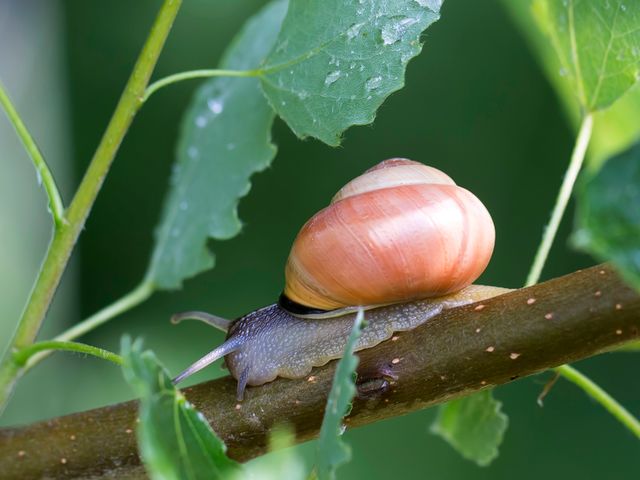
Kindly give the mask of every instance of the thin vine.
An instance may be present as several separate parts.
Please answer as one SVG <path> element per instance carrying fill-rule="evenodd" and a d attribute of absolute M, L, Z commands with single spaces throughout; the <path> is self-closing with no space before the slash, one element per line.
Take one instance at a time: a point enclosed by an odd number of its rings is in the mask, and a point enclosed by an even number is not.
<path fill-rule="evenodd" d="M 570 198 L 578 175 L 582 167 L 591 136 L 593 124 L 593 114 L 587 114 L 582 121 L 568 168 L 560 189 L 552 212 L 551 219 L 545 230 L 526 280 L 525 288 L 538 283 L 549 253 Z M 625 426 L 640 438 L 640 422 L 627 410 L 605 391 L 585 375 L 569 365 L 561 365 L 553 370 L 580 388 L 602 406 Z"/>

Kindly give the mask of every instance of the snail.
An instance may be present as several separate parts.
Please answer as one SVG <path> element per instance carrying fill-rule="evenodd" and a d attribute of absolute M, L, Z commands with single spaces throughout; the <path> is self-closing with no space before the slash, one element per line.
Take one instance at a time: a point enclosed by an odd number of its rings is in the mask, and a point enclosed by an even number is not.
<path fill-rule="evenodd" d="M 411 160 L 395 158 L 383 161 L 346 185 L 334 196 L 329 206 L 314 215 L 302 228 L 294 242 L 285 269 L 285 288 L 277 303 L 257 310 L 231 321 L 203 312 L 184 312 L 173 316 L 174 323 L 187 319 L 199 319 L 228 333 L 226 341 L 192 365 L 174 379 L 175 384 L 223 356 L 230 372 L 237 380 L 237 399 L 242 400 L 247 385 L 256 386 L 272 381 L 278 376 L 293 379 L 306 377 L 312 369 L 342 356 L 358 307 L 367 310 L 366 322 L 355 351 L 372 347 L 389 338 L 396 332 L 411 330 L 446 309 L 468 304 L 504 293 L 507 289 L 472 285 L 487 266 L 493 250 L 495 235 L 492 219 L 481 201 L 467 190 L 456 185 L 451 178 L 439 170 Z"/>

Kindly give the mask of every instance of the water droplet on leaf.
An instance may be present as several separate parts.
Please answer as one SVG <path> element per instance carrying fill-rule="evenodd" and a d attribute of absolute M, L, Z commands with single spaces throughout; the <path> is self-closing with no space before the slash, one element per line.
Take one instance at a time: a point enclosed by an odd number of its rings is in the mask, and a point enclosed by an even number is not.
<path fill-rule="evenodd" d="M 347 31 L 346 34 L 348 38 L 350 40 L 358 36 L 362 27 L 365 23 L 355 23 L 357 24 L 353 24 Z"/>
<path fill-rule="evenodd" d="M 217 99 L 210 99 L 206 102 L 210 110 L 215 114 L 219 114 L 223 111 L 224 107 L 224 103 L 221 100 Z"/>
<path fill-rule="evenodd" d="M 340 77 L 342 73 L 338 70 L 335 71 L 333 71 L 328 74 L 327 75 L 324 82 L 327 87 L 337 81 Z"/>
<path fill-rule="evenodd" d="M 382 78 L 381 76 L 377 76 L 369 79 L 365 82 L 365 86 L 367 90 L 371 90 L 376 89 L 382 84 Z"/>

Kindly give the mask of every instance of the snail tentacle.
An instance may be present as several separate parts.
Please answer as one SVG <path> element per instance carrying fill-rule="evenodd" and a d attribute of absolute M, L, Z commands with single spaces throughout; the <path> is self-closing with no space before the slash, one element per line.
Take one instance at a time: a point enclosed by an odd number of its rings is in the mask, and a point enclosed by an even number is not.
<path fill-rule="evenodd" d="M 172 380 L 173 384 L 177 384 L 186 378 L 201 370 L 217 360 L 241 348 L 244 342 L 244 339 L 240 337 L 231 337 L 221 345 L 198 360 Z"/>
<path fill-rule="evenodd" d="M 197 320 L 202 321 L 226 333 L 227 332 L 232 321 L 203 311 L 188 311 L 175 314 L 171 317 L 171 321 L 173 324 L 177 324 L 185 320 Z"/>

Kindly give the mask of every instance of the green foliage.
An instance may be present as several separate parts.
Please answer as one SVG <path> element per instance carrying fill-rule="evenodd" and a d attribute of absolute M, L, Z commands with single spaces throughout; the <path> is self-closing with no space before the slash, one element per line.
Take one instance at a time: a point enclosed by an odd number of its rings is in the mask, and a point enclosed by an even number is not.
<path fill-rule="evenodd" d="M 318 441 L 318 454 L 317 475 L 320 480 L 335 479 L 335 473 L 337 468 L 351 459 L 351 448 L 340 437 L 344 431 L 343 418 L 349 412 L 352 400 L 356 392 L 354 378 L 359 359 L 354 354 L 354 350 L 364 325 L 364 310 L 359 310 L 356 316 L 352 330 L 348 339 L 344 354 L 337 366 L 327 403 Z"/>
<path fill-rule="evenodd" d="M 591 142 L 589 148 L 589 161 L 588 166 L 591 171 L 595 171 L 610 157 L 629 147 L 640 138 L 640 89 L 640 84 L 638 83 L 607 109 L 597 112 L 594 116 L 594 124 Z"/>
<path fill-rule="evenodd" d="M 291 448 L 295 443 L 295 436 L 292 430 L 288 428 L 278 427 L 272 431 L 269 440 L 269 453 L 263 456 L 256 458 L 245 464 L 242 472 L 241 472 L 230 477 L 235 480 L 245 480 L 249 479 L 254 480 L 303 480 L 307 478 L 307 474 L 305 465 L 299 453 L 295 450 Z"/>
<path fill-rule="evenodd" d="M 589 111 L 599 110 L 610 105 L 635 84 L 640 74 L 640 5 L 636 2 L 625 2 L 621 0 L 609 0 L 596 2 L 573 0 L 534 0 L 533 7 L 534 17 L 540 29 L 546 32 L 560 61 L 559 74 L 567 76 L 574 88 L 580 104 Z"/>
<path fill-rule="evenodd" d="M 214 256 L 206 247 L 207 238 L 227 239 L 236 235 L 242 227 L 237 212 L 238 200 L 250 191 L 249 176 L 268 167 L 276 153 L 270 134 L 274 116 L 255 78 L 212 78 L 199 88 L 184 119 L 170 191 L 156 235 L 156 244 L 146 278 L 163 289 L 178 288 L 183 280 L 214 266 Z M 277 0 L 269 4 L 249 20 L 231 44 L 221 63 L 221 69 L 254 69 L 271 50 L 287 7 L 287 0 Z"/>
<path fill-rule="evenodd" d="M 640 290 L 640 143 L 637 143 L 628 150 L 607 161 L 598 172 L 589 176 L 583 183 L 579 191 L 579 199 L 577 215 L 577 230 L 573 238 L 575 245 L 603 260 L 612 261 L 629 283 Z"/>
<path fill-rule="evenodd" d="M 357 0 L 327 0 L 312 2 L 305 0 L 292 0 L 275 47 L 261 69 L 262 86 L 272 106 L 299 137 L 313 136 L 330 145 L 339 145 L 341 133 L 351 126 L 372 123 L 376 111 L 387 97 L 404 86 L 404 74 L 408 61 L 421 51 L 420 34 L 438 18 L 442 0 L 375 0 L 364 2 Z"/>
<path fill-rule="evenodd" d="M 151 351 L 142 351 L 142 341 L 137 341 L 132 344 L 128 337 L 123 337 L 122 344 L 123 370 L 125 378 L 140 398 L 139 423 L 137 430 L 139 449 L 147 470 L 153 479 L 178 480 L 219 479 L 240 471 L 240 465 L 228 458 L 225 454 L 226 447 L 213 431 L 202 414 L 194 409 L 173 385 L 169 376 Z"/>
<path fill-rule="evenodd" d="M 498 448 L 502 441 L 508 425 L 508 418 L 501 410 L 501 402 L 494 399 L 491 390 L 485 390 L 468 397 L 451 401 L 440 407 L 439 414 L 431 428 L 432 432 L 442 437 L 464 457 L 475 462 L 481 466 L 488 466 L 499 454 Z"/>
<path fill-rule="evenodd" d="M 577 85 L 573 57 L 566 49 L 567 36 L 568 10 L 576 6 L 575 14 L 580 14 L 579 20 L 574 17 L 576 48 L 582 68 L 590 67 L 593 82 L 593 62 L 598 60 L 598 54 L 602 54 L 602 42 L 609 43 L 609 35 L 613 30 L 620 31 L 624 24 L 617 21 L 621 19 L 631 25 L 629 31 L 635 29 L 635 33 L 612 40 L 606 62 L 600 57 L 602 70 L 600 92 L 605 88 L 613 97 L 608 108 L 595 112 L 593 134 L 589 151 L 589 166 L 594 170 L 608 157 L 626 148 L 640 136 L 640 89 L 633 77 L 634 69 L 637 75 L 640 59 L 640 40 L 638 35 L 640 24 L 637 2 L 624 2 L 626 10 L 622 10 L 622 2 L 564 2 L 551 2 L 531 0 L 520 1 L 502 0 L 504 4 L 533 48 L 548 78 L 555 88 L 572 121 L 576 124 L 580 122 L 581 110 L 577 93 L 581 91 Z M 615 24 L 608 30 L 606 22 L 616 10 L 618 14 Z M 583 27 L 582 21 L 596 23 L 600 28 Z M 605 17 L 598 17 L 602 8 L 609 14 Z M 621 74 L 624 79 L 622 83 L 615 81 Z M 617 70 L 621 61 L 625 68 Z M 631 86 L 627 94 L 622 93 Z M 599 48 L 591 47 L 600 44 Z"/>
<path fill-rule="evenodd" d="M 409 61 L 421 51 L 420 34 L 439 17 L 440 1 L 431 0 L 388 2 L 380 0 L 369 2 L 335 0 L 311 3 L 295 0 L 288 5 L 287 0 L 277 0 L 269 4 L 247 22 L 230 46 L 219 68 L 228 70 L 255 70 L 256 78 L 212 78 L 199 88 L 185 117 L 169 194 L 156 235 L 156 242 L 146 280 L 162 289 L 179 288 L 183 280 L 214 266 L 214 256 L 206 246 L 207 238 L 228 239 L 240 232 L 241 223 L 237 213 L 238 202 L 250 189 L 250 176 L 268 166 L 276 155 L 270 132 L 276 111 L 299 136 L 314 136 L 331 145 L 339 144 L 341 133 L 350 126 L 372 122 L 376 111 L 385 99 L 404 85 L 404 72 Z"/>

